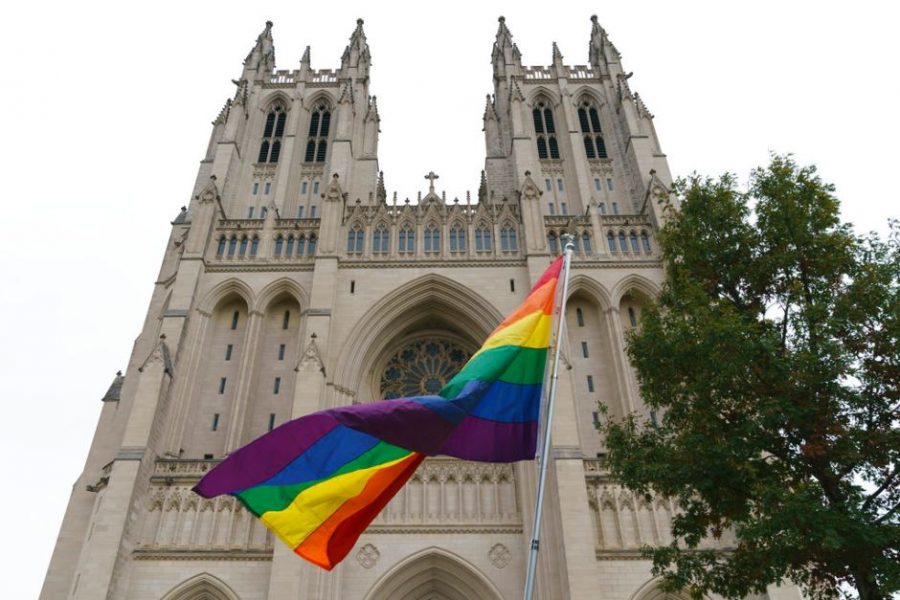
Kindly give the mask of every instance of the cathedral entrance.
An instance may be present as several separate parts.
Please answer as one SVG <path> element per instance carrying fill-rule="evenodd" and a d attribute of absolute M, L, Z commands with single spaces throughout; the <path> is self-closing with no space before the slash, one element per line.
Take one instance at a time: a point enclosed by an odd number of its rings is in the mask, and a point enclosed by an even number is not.
<path fill-rule="evenodd" d="M 435 548 L 431 548 L 408 558 L 386 573 L 367 596 L 365 600 L 501 600 L 502 596 L 496 588 L 483 574 L 460 558 L 448 552 Z"/>

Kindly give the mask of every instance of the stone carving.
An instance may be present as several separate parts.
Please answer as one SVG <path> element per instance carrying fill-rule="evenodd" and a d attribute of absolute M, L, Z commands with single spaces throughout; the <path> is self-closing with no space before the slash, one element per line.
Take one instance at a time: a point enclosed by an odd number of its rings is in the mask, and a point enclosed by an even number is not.
<path fill-rule="evenodd" d="M 359 549 L 359 550 L 356 554 L 356 559 L 363 568 L 368 569 L 372 568 L 377 562 L 380 557 L 380 553 L 374 545 L 370 544 L 366 544 Z"/>
<path fill-rule="evenodd" d="M 492 565 L 498 569 L 502 569 L 509 564 L 511 557 L 509 549 L 503 543 L 497 543 L 491 547 L 488 553 L 488 557 Z"/>
<path fill-rule="evenodd" d="M 315 340 L 315 334 L 313 334 L 295 370 L 299 372 L 308 365 L 322 372 L 324 376 L 325 371 L 323 362 Z"/>

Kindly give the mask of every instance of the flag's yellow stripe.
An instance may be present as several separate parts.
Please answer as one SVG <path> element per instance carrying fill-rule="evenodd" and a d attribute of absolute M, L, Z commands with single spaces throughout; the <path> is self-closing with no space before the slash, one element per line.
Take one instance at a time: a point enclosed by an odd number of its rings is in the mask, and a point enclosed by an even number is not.
<path fill-rule="evenodd" d="M 546 314 L 540 309 L 528 315 L 523 317 L 491 335 L 473 357 L 493 348 L 504 346 L 515 346 L 529 348 L 548 348 L 550 341 L 551 333 L 552 315 Z"/>
<path fill-rule="evenodd" d="M 301 492 L 288 507 L 279 511 L 264 512 L 259 518 L 291 548 L 295 548 L 301 543 L 317 528 L 331 516 L 345 502 L 359 495 L 365 487 L 370 478 L 380 471 L 406 459 L 402 458 L 373 467 L 333 477 Z"/>

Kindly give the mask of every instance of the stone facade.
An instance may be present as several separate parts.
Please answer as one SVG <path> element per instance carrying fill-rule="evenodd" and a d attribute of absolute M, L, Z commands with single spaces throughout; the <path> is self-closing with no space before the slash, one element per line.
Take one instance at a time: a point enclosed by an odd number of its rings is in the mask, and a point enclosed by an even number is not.
<path fill-rule="evenodd" d="M 630 86 L 616 49 L 593 17 L 588 65 L 568 66 L 554 45 L 551 66 L 526 67 L 502 17 L 493 50 L 494 88 L 484 111 L 486 162 L 477 197 L 449 198 L 436 190 L 434 173 L 415 203 L 388 196 L 377 159 L 379 120 L 376 98 L 369 96 L 369 49 L 360 19 L 336 70 L 312 70 L 308 48 L 297 71 L 276 70 L 270 22 L 245 60 L 235 93 L 217 116 L 190 204 L 174 220 L 153 297 L 126 371 L 108 391 L 85 469 L 74 487 L 41 597 L 84 599 L 493 599 L 521 597 L 536 479 L 535 464 L 478 464 L 438 457 L 428 459 L 332 573 L 298 560 L 233 498 L 201 499 L 189 488 L 224 455 L 280 423 L 325 407 L 361 402 L 439 384 L 523 298 L 571 232 L 577 240 L 569 297 L 567 349 L 553 436 L 554 450 L 538 584 L 540 599 L 645 599 L 662 597 L 638 551 L 641 544 L 666 543 L 674 506 L 666 500 L 646 501 L 618 488 L 602 469 L 603 442 L 594 428 L 601 402 L 615 415 L 644 411 L 624 350 L 624 337 L 664 279 L 655 237 L 662 216 L 654 197 L 665 194 L 671 178 L 648 109 Z M 770 598 L 797 597 L 780 588 Z"/>

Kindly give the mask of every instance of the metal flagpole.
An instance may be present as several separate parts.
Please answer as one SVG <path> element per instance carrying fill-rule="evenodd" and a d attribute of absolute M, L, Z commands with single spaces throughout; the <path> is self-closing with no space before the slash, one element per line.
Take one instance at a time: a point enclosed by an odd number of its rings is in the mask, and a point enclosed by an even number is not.
<path fill-rule="evenodd" d="M 554 356 L 546 409 L 547 416 L 544 427 L 541 453 L 539 458 L 540 467 L 531 544 L 526 577 L 524 600 L 532 600 L 540 541 L 540 534 L 547 468 L 549 464 L 553 411 L 556 395 L 563 328 L 565 324 L 565 313 L 567 298 L 570 266 L 574 248 L 574 237 L 568 234 L 560 237 L 564 242 L 564 254 L 562 295 L 559 303 L 558 320 Z"/>

